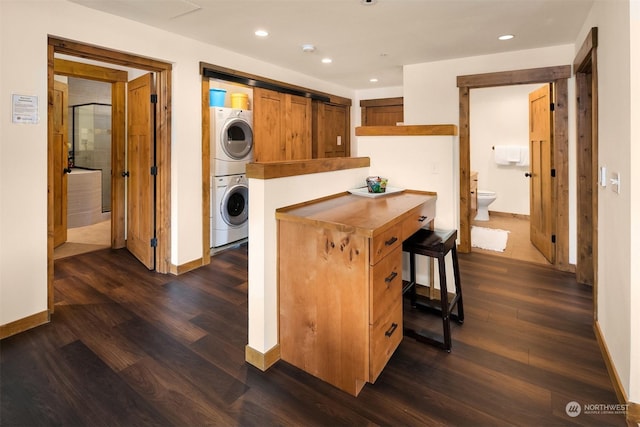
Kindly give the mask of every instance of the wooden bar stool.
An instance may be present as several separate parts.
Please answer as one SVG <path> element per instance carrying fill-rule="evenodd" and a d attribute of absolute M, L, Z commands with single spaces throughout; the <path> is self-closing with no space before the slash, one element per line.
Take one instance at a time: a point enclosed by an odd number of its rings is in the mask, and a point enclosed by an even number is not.
<path fill-rule="evenodd" d="M 432 230 L 422 228 L 403 242 L 403 251 L 408 252 L 410 256 L 410 281 L 403 288 L 403 294 L 409 292 L 412 307 L 435 312 L 442 316 L 444 340 L 440 342 L 410 329 L 405 329 L 405 335 L 433 344 L 437 345 L 450 352 L 452 347 L 451 336 L 450 319 L 454 318 L 460 325 L 464 322 L 463 300 L 456 246 L 457 230 Z M 434 300 L 419 301 L 416 292 L 416 254 L 437 258 L 438 264 L 440 287 L 440 306 L 430 303 Z M 450 251 L 453 264 L 455 287 L 455 296 L 449 301 L 446 276 L 445 257 Z M 451 312 L 457 305 L 457 315 Z"/>

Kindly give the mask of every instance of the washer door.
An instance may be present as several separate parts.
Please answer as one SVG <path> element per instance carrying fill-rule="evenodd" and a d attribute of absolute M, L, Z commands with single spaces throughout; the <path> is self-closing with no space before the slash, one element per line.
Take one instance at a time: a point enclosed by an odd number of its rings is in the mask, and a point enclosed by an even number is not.
<path fill-rule="evenodd" d="M 248 221 L 248 186 L 244 183 L 238 183 L 229 186 L 224 194 L 220 207 L 221 211 L 221 216 L 224 222 L 233 227 L 237 227 L 242 225 Z"/>
<path fill-rule="evenodd" d="M 230 118 L 225 123 L 221 131 L 221 146 L 226 155 L 233 160 L 242 160 L 251 152 L 253 145 L 253 132 L 251 126 L 247 121 L 240 118 Z"/>

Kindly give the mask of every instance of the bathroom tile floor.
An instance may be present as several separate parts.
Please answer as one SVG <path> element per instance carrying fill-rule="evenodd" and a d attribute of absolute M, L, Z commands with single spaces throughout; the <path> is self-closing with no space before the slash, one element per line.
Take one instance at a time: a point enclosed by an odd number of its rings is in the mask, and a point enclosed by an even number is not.
<path fill-rule="evenodd" d="M 490 212 L 490 217 L 489 221 L 472 221 L 472 225 L 488 228 L 507 230 L 509 234 L 506 247 L 504 252 L 487 250 L 476 248 L 472 248 L 472 252 L 477 252 L 526 261 L 549 265 L 549 263 L 544 257 L 532 244 L 530 240 L 529 228 L 530 226 L 528 218 L 507 213 L 495 212 Z"/>

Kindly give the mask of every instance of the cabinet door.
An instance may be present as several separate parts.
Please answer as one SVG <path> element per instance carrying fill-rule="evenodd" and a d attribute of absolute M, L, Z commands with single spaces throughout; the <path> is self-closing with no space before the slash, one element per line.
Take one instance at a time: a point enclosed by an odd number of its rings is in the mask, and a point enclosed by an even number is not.
<path fill-rule="evenodd" d="M 254 135 L 254 157 L 256 162 L 261 162 L 278 160 L 282 160 L 286 158 L 286 143 L 283 130 L 283 122 L 284 100 L 282 95 L 278 92 L 259 88 L 255 88 L 253 94 L 253 105 L 254 121 L 253 125 Z"/>
<path fill-rule="evenodd" d="M 316 101 L 313 106 L 313 158 L 319 158 L 342 157 L 350 156 L 349 115 L 351 110 L 345 105 L 340 105 L 328 104 Z"/>
<path fill-rule="evenodd" d="M 285 158 L 278 160 L 299 160 L 312 158 L 311 133 L 311 99 L 294 95 L 284 94 L 284 107 L 286 147 Z"/>

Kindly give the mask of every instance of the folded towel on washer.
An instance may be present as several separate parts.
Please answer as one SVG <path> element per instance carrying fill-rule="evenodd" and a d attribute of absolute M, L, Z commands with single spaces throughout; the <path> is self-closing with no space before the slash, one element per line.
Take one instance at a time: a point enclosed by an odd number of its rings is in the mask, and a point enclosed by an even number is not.
<path fill-rule="evenodd" d="M 494 160 L 496 164 L 503 165 L 508 165 L 522 161 L 521 160 L 521 146 L 515 145 L 498 145 L 494 147 Z"/>

